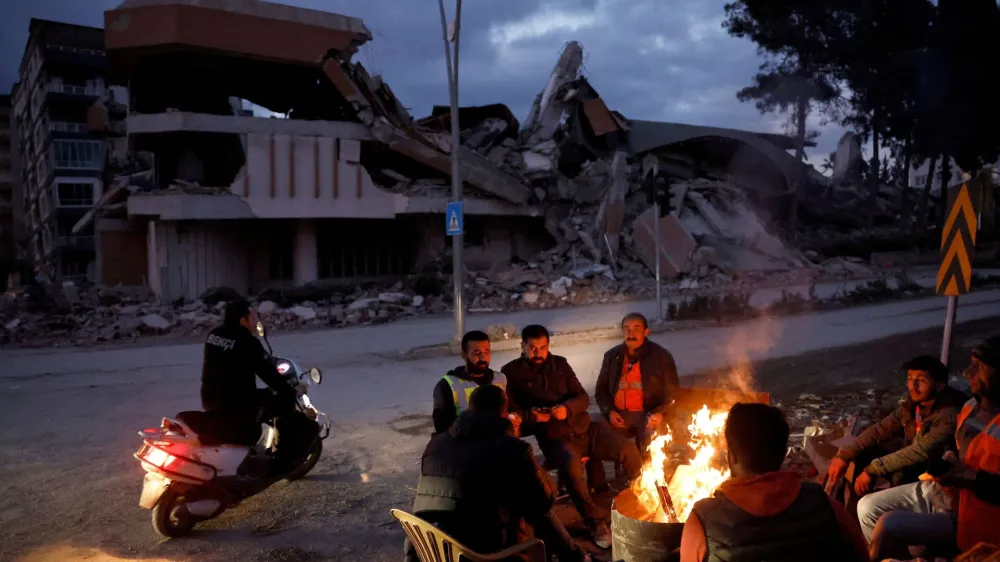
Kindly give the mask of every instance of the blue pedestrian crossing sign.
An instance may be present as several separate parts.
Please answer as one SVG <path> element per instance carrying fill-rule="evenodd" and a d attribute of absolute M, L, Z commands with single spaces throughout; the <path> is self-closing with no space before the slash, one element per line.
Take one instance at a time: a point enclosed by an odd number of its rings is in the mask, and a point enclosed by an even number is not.
<path fill-rule="evenodd" d="M 463 230 L 464 222 L 463 217 L 462 202 L 449 202 L 446 206 L 446 234 L 449 236 L 458 236 L 463 234 Z"/>

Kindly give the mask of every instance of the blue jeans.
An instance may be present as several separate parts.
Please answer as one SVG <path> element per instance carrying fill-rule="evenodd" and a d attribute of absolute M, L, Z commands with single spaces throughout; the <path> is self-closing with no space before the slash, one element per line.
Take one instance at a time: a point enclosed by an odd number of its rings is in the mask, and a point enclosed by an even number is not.
<path fill-rule="evenodd" d="M 950 493 L 933 481 L 921 481 L 866 495 L 858 503 L 858 515 L 862 530 L 870 545 L 872 560 L 882 560 L 886 558 L 909 558 L 909 546 L 919 546 L 951 548 L 955 540 L 957 516 L 952 510 L 952 498 Z"/>

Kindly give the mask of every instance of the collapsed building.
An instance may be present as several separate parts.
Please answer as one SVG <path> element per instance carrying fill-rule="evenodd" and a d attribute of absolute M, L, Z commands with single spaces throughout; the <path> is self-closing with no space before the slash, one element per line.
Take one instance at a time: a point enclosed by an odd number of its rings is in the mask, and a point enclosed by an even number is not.
<path fill-rule="evenodd" d="M 788 202 L 809 175 L 788 152 L 792 140 L 779 135 L 679 124 L 632 120 L 609 108 L 582 72 L 583 48 L 570 41 L 523 124 L 503 104 L 460 108 L 461 146 L 451 146 L 449 108 L 435 107 L 430 116 L 414 120 L 381 76 L 370 74 L 351 58 L 373 35 L 360 19 L 271 3 L 212 0 L 128 0 L 105 14 L 105 40 L 111 81 L 129 86 L 127 163 L 76 228 L 96 223 L 98 281 L 105 285 L 146 285 L 163 300 L 194 299 L 211 287 L 226 286 L 246 295 L 277 286 L 306 284 L 322 279 L 351 281 L 401 277 L 448 255 L 442 217 L 450 195 L 451 153 L 457 150 L 464 189 L 466 268 L 502 276 L 509 288 L 560 283 L 572 268 L 578 277 L 648 276 L 656 258 L 653 221 L 660 220 L 661 271 L 668 277 L 792 268 L 808 262 L 764 226 L 787 212 Z M 663 217 L 654 217 L 652 203 L 657 184 L 667 195 Z M 245 109 L 247 101 L 284 117 L 257 117 Z"/>

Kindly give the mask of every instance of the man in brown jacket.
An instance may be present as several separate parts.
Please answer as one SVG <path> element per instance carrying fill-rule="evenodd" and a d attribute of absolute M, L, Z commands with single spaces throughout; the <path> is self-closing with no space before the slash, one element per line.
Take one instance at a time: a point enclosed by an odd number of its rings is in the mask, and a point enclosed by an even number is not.
<path fill-rule="evenodd" d="M 829 466 L 828 482 L 834 482 L 845 474 L 850 462 L 863 469 L 855 478 L 853 484 L 855 492 L 861 497 L 871 491 L 874 480 L 881 476 L 889 479 L 893 486 L 915 481 L 925 470 L 927 460 L 940 458 L 953 443 L 958 413 L 968 398 L 964 393 L 947 385 L 949 371 L 936 357 L 920 355 L 901 366 L 907 375 L 908 398 L 886 418 L 865 430 L 851 445 L 840 450 Z M 888 442 L 903 438 L 905 446 L 888 454 Z"/>

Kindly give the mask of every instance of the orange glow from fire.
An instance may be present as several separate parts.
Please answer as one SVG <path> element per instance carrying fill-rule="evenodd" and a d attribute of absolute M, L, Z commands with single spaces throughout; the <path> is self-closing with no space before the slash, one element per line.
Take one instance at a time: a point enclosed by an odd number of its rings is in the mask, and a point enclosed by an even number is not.
<path fill-rule="evenodd" d="M 653 438 L 647 448 L 648 458 L 640 476 L 632 485 L 632 490 L 648 513 L 647 520 L 666 523 L 677 523 L 686 521 L 695 503 L 700 500 L 711 496 L 715 491 L 730 475 L 727 460 L 725 456 L 724 429 L 729 410 L 712 412 L 706 404 L 695 414 L 687 428 L 690 438 L 687 445 L 691 450 L 690 460 L 685 464 L 676 464 L 670 458 L 669 449 L 674 440 L 673 433 L 669 427 Z M 673 506 L 673 513 L 667 513 L 661 502 L 660 488 L 668 489 Z"/>

